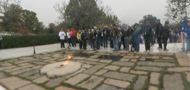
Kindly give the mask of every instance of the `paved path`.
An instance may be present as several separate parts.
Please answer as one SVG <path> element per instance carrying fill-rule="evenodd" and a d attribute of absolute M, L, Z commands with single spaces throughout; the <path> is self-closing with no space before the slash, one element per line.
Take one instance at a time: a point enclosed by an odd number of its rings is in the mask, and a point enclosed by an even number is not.
<path fill-rule="evenodd" d="M 0 55 L 1 55 L 1 59 L 5 59 L 16 58 L 23 56 L 26 56 L 33 55 L 33 47 L 23 47 L 25 48 L 21 48 L 5 49 L 1 50 Z M 64 50 L 60 48 L 60 44 L 52 44 L 48 45 L 36 46 L 36 52 L 37 54 L 47 52 L 51 52 L 60 50 Z M 180 52 L 181 44 L 179 43 L 171 43 L 173 44 L 168 44 L 168 49 L 169 49 L 168 53 L 169 52 L 175 53 Z M 157 49 L 158 45 L 156 43 L 155 45 L 151 47 L 151 52 L 157 53 L 159 52 L 163 52 L 165 51 L 160 51 Z M 141 44 L 140 47 L 140 52 L 144 52 L 145 50 L 144 44 Z M 113 50 L 109 48 L 107 49 L 103 49 L 105 48 L 101 47 L 102 49 L 99 51 L 107 51 L 109 52 Z M 88 45 L 88 50 L 91 50 L 89 46 Z M 80 49 L 78 48 L 76 48 L 74 49 L 73 50 L 77 49 L 76 50 Z M 190 56 L 190 52 L 188 55 Z"/>
<path fill-rule="evenodd" d="M 102 51 L 93 51 L 89 50 L 83 51 L 76 50 L 65 50 L 48 53 L 38 54 L 40 55 L 34 55 L 12 59 L 8 59 L 4 61 L 0 61 L 0 85 L 5 86 L 7 90 L 190 90 L 190 59 L 188 55 L 182 52 L 174 54 L 172 50 L 170 52 L 154 53 L 127 53 L 122 51 L 118 52 L 114 52 L 110 50 L 109 52 L 101 50 Z M 50 78 L 45 75 L 39 73 L 41 68 L 46 65 L 58 62 L 64 62 L 67 58 L 68 54 L 72 56 L 71 61 L 77 62 L 81 64 L 81 68 L 76 72 L 72 74 L 60 77 Z M 157 47 L 156 45 L 151 48 L 156 52 L 157 51 L 153 49 Z M 141 60 L 141 59 L 150 58 L 146 61 Z M 173 47 L 169 45 L 171 49 Z M 59 68 L 64 68 L 63 66 Z"/>

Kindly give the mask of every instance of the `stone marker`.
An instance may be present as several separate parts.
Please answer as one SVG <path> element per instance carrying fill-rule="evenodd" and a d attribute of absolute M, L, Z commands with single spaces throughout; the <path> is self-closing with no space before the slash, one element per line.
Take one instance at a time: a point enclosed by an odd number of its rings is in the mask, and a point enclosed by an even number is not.
<path fill-rule="evenodd" d="M 129 82 L 118 80 L 116 80 L 108 78 L 108 79 L 105 80 L 104 83 L 112 85 L 123 88 L 127 88 L 130 84 Z"/>

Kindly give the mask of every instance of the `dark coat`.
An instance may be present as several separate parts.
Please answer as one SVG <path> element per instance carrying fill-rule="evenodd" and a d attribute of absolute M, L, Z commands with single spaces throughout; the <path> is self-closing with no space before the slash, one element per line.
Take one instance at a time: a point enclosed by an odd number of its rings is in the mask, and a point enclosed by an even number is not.
<path fill-rule="evenodd" d="M 147 38 L 151 38 L 152 34 L 152 28 L 149 24 L 148 26 L 145 26 L 144 29 L 144 38 L 146 39 Z"/>
<path fill-rule="evenodd" d="M 87 40 L 87 33 L 85 31 L 83 34 L 82 32 L 81 39 L 83 40 Z"/>
<path fill-rule="evenodd" d="M 170 29 L 169 31 L 170 27 L 168 25 L 164 25 L 163 29 L 161 33 L 163 38 L 169 38 L 170 34 Z"/>
<path fill-rule="evenodd" d="M 155 33 L 157 37 L 158 35 L 161 36 L 161 34 L 163 27 L 161 23 L 158 23 L 156 29 Z"/>
<path fill-rule="evenodd" d="M 103 29 L 103 36 L 104 36 L 108 37 L 110 32 L 110 31 L 107 27 Z"/>
<path fill-rule="evenodd" d="M 90 33 L 89 37 L 89 41 L 93 41 L 91 42 L 95 41 L 95 35 L 94 37 L 95 33 Z"/>
<path fill-rule="evenodd" d="M 117 39 L 119 34 L 119 32 L 118 28 L 113 28 L 111 35 L 113 39 Z"/>

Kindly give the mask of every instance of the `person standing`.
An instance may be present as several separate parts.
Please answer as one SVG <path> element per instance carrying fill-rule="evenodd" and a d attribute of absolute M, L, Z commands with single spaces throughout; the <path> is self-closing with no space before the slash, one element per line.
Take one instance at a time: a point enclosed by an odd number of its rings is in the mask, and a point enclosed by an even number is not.
<path fill-rule="evenodd" d="M 59 33 L 60 40 L 61 44 L 61 48 L 65 48 L 65 44 L 64 43 L 66 34 L 65 33 L 62 28 L 61 31 Z"/>
<path fill-rule="evenodd" d="M 186 39 L 184 30 L 187 26 L 187 22 L 188 22 L 187 18 L 189 17 L 185 16 L 184 15 L 184 20 L 180 25 L 180 29 L 182 40 L 182 49 L 181 47 L 182 51 L 185 51 L 185 45 Z"/>
<path fill-rule="evenodd" d="M 82 31 L 82 35 L 81 36 L 83 47 L 84 50 L 88 49 L 86 48 L 87 44 L 86 46 L 87 42 L 86 44 L 87 37 L 87 33 L 83 30 Z"/>
<path fill-rule="evenodd" d="M 82 32 L 80 29 L 77 34 L 77 38 L 79 42 L 79 48 L 82 49 L 82 42 L 81 38 Z"/>
<path fill-rule="evenodd" d="M 139 44 L 140 40 L 139 41 L 140 37 L 139 39 L 141 32 L 141 31 L 140 27 L 138 23 L 137 22 L 134 26 L 134 30 L 132 34 L 132 37 L 130 38 L 134 39 L 132 41 L 134 47 L 134 51 L 137 52 L 139 52 L 139 46 L 140 42 Z"/>
<path fill-rule="evenodd" d="M 89 36 L 89 40 L 91 41 L 91 48 L 95 50 L 95 35 L 94 30 L 93 28 Z"/>
<path fill-rule="evenodd" d="M 157 41 L 159 46 L 158 49 L 162 49 L 162 42 L 161 33 L 163 28 L 161 22 L 160 24 L 160 19 L 158 19 L 157 22 L 156 33 Z"/>
<path fill-rule="evenodd" d="M 71 33 L 69 29 L 68 28 L 67 37 L 69 45 L 68 47 L 71 47 Z"/>
<path fill-rule="evenodd" d="M 119 47 L 118 49 L 118 38 L 119 32 L 118 27 L 117 29 L 114 23 L 113 25 L 112 36 L 114 49 L 113 51 L 118 51 Z"/>
<path fill-rule="evenodd" d="M 71 28 L 72 32 L 71 33 L 71 37 L 72 47 L 76 47 L 76 41 L 75 40 L 76 36 L 74 28 Z"/>
<path fill-rule="evenodd" d="M 103 31 L 103 36 L 104 48 L 108 48 L 108 39 L 109 33 L 110 33 L 107 25 L 105 25 Z"/>
<path fill-rule="evenodd" d="M 185 31 L 186 35 L 187 39 L 186 37 L 187 40 L 186 47 L 187 45 L 186 50 L 187 54 L 190 50 L 190 21 L 188 21 L 187 24 L 187 26 L 184 31 Z"/>
<path fill-rule="evenodd" d="M 101 31 L 98 29 L 97 29 L 95 34 L 96 38 L 96 46 L 98 47 L 96 47 L 99 51 L 100 47 L 101 37 Z"/>
<path fill-rule="evenodd" d="M 121 50 L 122 38 L 123 36 L 120 28 L 117 30 L 119 30 L 118 41 L 118 46 L 119 50 Z"/>
<path fill-rule="evenodd" d="M 123 35 L 124 39 L 124 43 L 126 51 L 129 51 L 129 40 L 130 36 L 132 33 L 131 29 L 129 27 L 128 25 L 126 31 L 125 29 Z"/>
<path fill-rule="evenodd" d="M 2 47 L 2 42 L 3 38 L 1 34 L 0 35 L 0 51 Z M 0 55 L 0 60 L 1 58 L 1 53 Z"/>
<path fill-rule="evenodd" d="M 150 44 L 152 36 L 152 27 L 150 26 L 148 21 L 147 20 L 146 25 L 144 28 L 144 32 L 145 46 L 146 52 L 149 52 L 150 50 Z"/>
<path fill-rule="evenodd" d="M 166 21 L 162 31 L 161 33 L 163 42 L 164 44 L 164 51 L 168 51 L 169 50 L 165 48 L 167 47 L 167 42 L 170 35 L 170 32 L 169 21 Z"/>
<path fill-rule="evenodd" d="M 90 36 L 91 31 L 92 30 L 88 29 L 87 36 L 88 41 L 88 45 L 92 46 L 91 45 Z"/>
<path fill-rule="evenodd" d="M 113 31 L 113 27 L 112 25 L 111 30 L 109 34 L 110 45 L 110 49 L 111 48 L 115 47 L 113 45 L 113 40 L 112 35 Z"/>

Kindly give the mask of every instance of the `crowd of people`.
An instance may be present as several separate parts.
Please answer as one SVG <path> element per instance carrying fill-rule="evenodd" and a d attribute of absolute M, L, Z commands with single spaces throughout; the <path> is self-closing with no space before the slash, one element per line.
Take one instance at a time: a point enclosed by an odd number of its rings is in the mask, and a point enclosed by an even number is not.
<path fill-rule="evenodd" d="M 160 19 L 157 20 L 157 25 L 156 27 L 152 27 L 147 20 L 147 22 L 145 22 L 145 27 L 139 27 L 141 26 L 137 23 L 135 23 L 131 28 L 130 26 L 126 27 L 122 27 L 116 26 L 114 23 L 110 28 L 106 25 L 105 24 L 104 28 L 100 29 L 95 28 L 86 30 L 78 30 L 78 32 L 75 31 L 74 28 L 71 28 L 71 32 L 69 29 L 66 34 L 65 34 L 63 30 L 61 30 L 59 34 L 62 48 L 65 48 L 64 41 L 65 43 L 65 38 L 67 35 L 67 40 L 69 44 L 69 48 L 76 48 L 76 42 L 77 40 L 79 44 L 79 48 L 82 49 L 86 50 L 88 45 L 94 50 L 98 50 L 103 46 L 104 48 L 108 48 L 108 43 L 111 49 L 112 47 L 113 49 L 113 51 L 117 51 L 121 50 L 121 46 L 123 45 L 123 49 L 127 51 L 130 51 L 139 52 L 139 47 L 141 43 L 145 42 L 145 48 L 146 52 L 149 52 L 150 50 L 151 45 L 155 45 L 154 44 L 157 40 L 158 45 L 159 45 L 158 49 L 161 50 L 168 51 L 167 47 L 168 39 L 170 39 L 171 34 L 170 33 L 169 21 L 166 21 L 164 26 L 160 23 Z M 190 22 L 188 21 L 187 20 L 187 16 L 185 16 L 183 21 L 180 27 L 180 31 L 183 36 L 182 37 L 182 51 L 186 51 L 187 52 L 189 51 L 190 43 Z M 187 48 L 188 49 L 184 50 L 185 46 L 184 42 L 186 41 L 187 43 Z"/>

